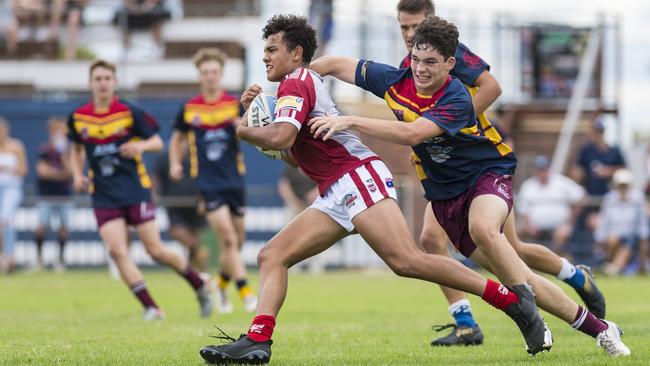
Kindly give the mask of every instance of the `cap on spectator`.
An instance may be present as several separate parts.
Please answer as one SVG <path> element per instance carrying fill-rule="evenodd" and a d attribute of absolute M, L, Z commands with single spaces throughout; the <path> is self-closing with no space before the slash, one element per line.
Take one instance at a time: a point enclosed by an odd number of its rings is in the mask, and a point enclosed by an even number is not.
<path fill-rule="evenodd" d="M 605 125 L 602 117 L 599 117 L 595 119 L 593 123 L 593 129 L 601 132 L 605 130 Z"/>
<path fill-rule="evenodd" d="M 619 169 L 613 174 L 612 179 L 612 183 L 614 187 L 617 187 L 623 185 L 631 186 L 634 182 L 634 178 L 633 174 L 630 170 L 626 169 Z"/>
<path fill-rule="evenodd" d="M 544 155 L 537 155 L 534 160 L 533 163 L 534 168 L 539 169 L 545 169 L 549 167 L 550 165 L 550 161 L 548 157 Z"/>

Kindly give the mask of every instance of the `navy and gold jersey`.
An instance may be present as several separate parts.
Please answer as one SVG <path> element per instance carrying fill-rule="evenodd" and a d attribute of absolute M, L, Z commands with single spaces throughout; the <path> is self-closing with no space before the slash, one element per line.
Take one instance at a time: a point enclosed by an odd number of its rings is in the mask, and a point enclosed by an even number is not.
<path fill-rule="evenodd" d="M 479 128 L 479 123 L 474 113 L 470 93 L 458 79 L 449 76 L 444 86 L 433 95 L 424 95 L 417 93 L 410 69 L 397 69 L 389 65 L 362 60 L 357 65 L 355 81 L 356 85 L 384 99 L 399 121 L 412 122 L 421 117 L 428 119 L 444 130 L 443 134 L 432 138 L 412 147 L 421 162 L 418 173 L 425 191 L 425 196 L 430 200 L 442 200 L 454 198 L 471 187 L 483 173 L 490 172 L 501 174 L 514 174 L 517 160 L 510 147 L 503 143 L 500 138 L 493 137 L 496 130 L 491 127 L 492 133 L 488 134 L 483 128 Z"/>
<path fill-rule="evenodd" d="M 207 103 L 201 95 L 192 98 L 183 105 L 177 116 L 174 128 L 187 134 L 190 152 L 190 175 L 195 178 L 198 190 L 202 192 L 206 192 L 239 189 L 243 188 L 243 175 L 245 171 L 243 159 L 238 140 L 236 136 L 234 123 L 240 114 L 240 108 L 238 100 L 232 96 L 224 93 L 214 102 Z"/>
<path fill-rule="evenodd" d="M 159 129 L 155 119 L 141 109 L 128 102 L 115 98 L 107 109 L 99 109 L 94 107 L 92 101 L 76 109 L 68 117 L 68 137 L 75 143 L 84 145 L 88 162 L 88 175 L 91 181 L 90 190 L 92 195 L 93 207 L 127 207 L 145 201 L 151 201 L 150 189 L 151 181 L 140 156 L 133 159 L 128 159 L 119 155 L 119 147 L 130 140 L 147 139 L 155 135 Z"/>
<path fill-rule="evenodd" d="M 475 86 L 475 82 L 478 77 L 484 71 L 490 71 L 490 66 L 483 60 L 472 52 L 468 47 L 461 43 L 459 43 L 454 55 L 456 62 L 454 68 L 450 71 L 450 75 L 456 77 L 463 83 L 471 87 Z M 411 64 L 411 55 L 410 52 L 402 61 L 399 68 L 410 68 Z"/>

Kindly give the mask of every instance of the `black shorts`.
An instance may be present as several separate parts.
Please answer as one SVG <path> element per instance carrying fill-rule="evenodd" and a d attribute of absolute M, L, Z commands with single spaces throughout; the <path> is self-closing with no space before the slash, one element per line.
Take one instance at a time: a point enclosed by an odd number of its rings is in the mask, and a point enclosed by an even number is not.
<path fill-rule="evenodd" d="M 196 230 L 202 228 L 205 224 L 205 218 L 197 214 L 195 208 L 167 208 L 167 213 L 169 220 L 170 226 L 181 226 L 191 230 Z"/>
<path fill-rule="evenodd" d="M 205 191 L 201 192 L 201 197 L 205 203 L 206 213 L 217 209 L 224 205 L 228 205 L 232 214 L 236 216 L 243 216 L 245 212 L 245 194 L 243 189 L 233 189 L 235 190 L 212 191 Z"/>

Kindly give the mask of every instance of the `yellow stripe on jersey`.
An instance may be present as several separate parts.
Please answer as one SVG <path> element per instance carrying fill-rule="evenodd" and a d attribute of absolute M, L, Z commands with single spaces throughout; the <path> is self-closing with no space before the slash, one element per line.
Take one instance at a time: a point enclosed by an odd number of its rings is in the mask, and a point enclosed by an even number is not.
<path fill-rule="evenodd" d="M 243 153 L 240 151 L 237 155 L 237 169 L 240 175 L 244 176 L 246 172 L 246 168 L 245 166 Z"/>
<path fill-rule="evenodd" d="M 190 176 L 195 179 L 198 175 L 198 158 L 196 142 L 196 138 L 195 134 L 193 130 L 189 130 L 187 134 L 188 138 L 188 144 L 190 155 Z"/>
<path fill-rule="evenodd" d="M 92 169 L 90 168 L 88 168 L 88 172 L 89 184 L 88 190 L 90 194 L 93 194 L 95 190 L 94 187 L 94 173 Z"/>
<path fill-rule="evenodd" d="M 420 115 L 414 112 L 409 108 L 402 105 L 396 101 L 387 93 L 386 93 L 384 98 L 389 107 L 394 110 L 402 111 L 403 115 L 403 122 L 412 122 L 420 118 Z"/>
<path fill-rule="evenodd" d="M 127 118 L 132 116 L 130 111 L 124 111 L 118 112 L 107 116 L 101 117 L 94 116 L 78 113 L 74 113 L 73 118 L 80 121 L 96 124 L 106 124 L 122 118 Z"/>
<path fill-rule="evenodd" d="M 503 142 L 503 139 L 496 128 L 492 124 L 487 117 L 485 113 L 483 113 L 477 117 L 482 130 L 484 131 L 484 135 L 494 144 L 501 156 L 504 156 L 512 152 L 512 150 L 508 145 Z M 470 87 L 466 85 L 466 87 L 469 91 L 472 97 L 474 97 L 478 90 L 478 87 Z"/>
<path fill-rule="evenodd" d="M 188 104 L 185 106 L 184 117 L 185 123 L 193 125 L 197 119 L 201 125 L 216 126 L 232 120 L 239 116 L 239 106 L 236 100 L 231 102 L 221 103 L 215 106 L 206 106 L 202 105 Z"/>
<path fill-rule="evenodd" d="M 400 95 L 394 87 L 395 86 L 391 86 L 390 90 L 394 93 L 396 97 L 405 103 L 409 104 L 410 105 L 414 108 L 420 111 L 421 113 L 426 111 L 430 109 L 430 106 L 425 107 L 421 108 L 415 103 L 406 97 Z M 386 92 L 386 95 L 388 95 L 388 92 Z"/>
<path fill-rule="evenodd" d="M 135 161 L 140 182 L 143 188 L 147 188 L 147 189 L 151 188 L 152 184 L 146 168 L 142 161 L 142 157 L 143 156 L 139 155 L 134 157 L 134 161 Z"/>
<path fill-rule="evenodd" d="M 86 131 L 82 135 L 92 138 L 104 139 L 118 134 L 123 131 L 133 127 L 133 119 L 129 112 L 126 112 L 129 114 L 124 117 L 103 122 L 102 123 L 92 122 L 85 118 L 77 118 L 77 114 L 75 114 L 74 121 L 74 127 L 78 134 L 82 134 L 82 131 Z"/>

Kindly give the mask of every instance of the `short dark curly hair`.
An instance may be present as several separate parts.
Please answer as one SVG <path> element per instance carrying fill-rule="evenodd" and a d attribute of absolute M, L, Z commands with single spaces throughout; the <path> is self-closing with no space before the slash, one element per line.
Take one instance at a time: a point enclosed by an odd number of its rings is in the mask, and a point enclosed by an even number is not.
<path fill-rule="evenodd" d="M 436 50 L 446 59 L 454 55 L 459 43 L 459 32 L 454 24 L 436 16 L 429 16 L 417 26 L 413 39 L 413 44 L 419 51 L 430 47 Z"/>
<path fill-rule="evenodd" d="M 400 0 L 396 7 L 398 12 L 404 12 L 412 14 L 416 14 L 422 12 L 424 12 L 426 16 L 435 14 L 435 8 L 434 4 L 432 0 Z"/>
<path fill-rule="evenodd" d="M 283 38 L 289 52 L 299 46 L 303 49 L 302 61 L 305 63 L 310 63 L 318 47 L 315 29 L 310 25 L 305 17 L 294 15 L 275 15 L 267 21 L 266 25 L 263 29 L 263 39 L 267 39 L 271 35 L 276 34 L 284 31 Z"/>

